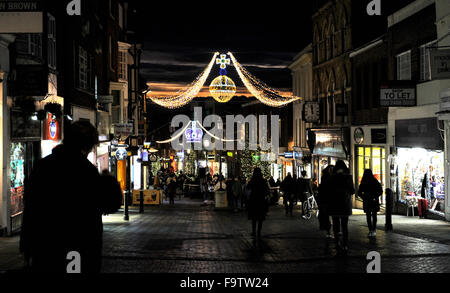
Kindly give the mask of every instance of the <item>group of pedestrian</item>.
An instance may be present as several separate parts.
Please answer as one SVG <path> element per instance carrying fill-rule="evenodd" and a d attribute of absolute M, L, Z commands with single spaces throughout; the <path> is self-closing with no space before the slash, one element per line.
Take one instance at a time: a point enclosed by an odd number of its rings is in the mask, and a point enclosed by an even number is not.
<path fill-rule="evenodd" d="M 335 166 L 330 165 L 325 168 L 322 173 L 321 182 L 318 188 L 317 202 L 319 210 L 319 220 L 320 230 L 326 231 L 326 238 L 334 238 L 331 234 L 332 227 L 337 250 L 339 254 L 346 254 L 348 250 L 348 224 L 349 218 L 352 214 L 352 196 L 355 192 L 353 180 L 347 167 L 344 161 L 338 160 Z M 376 227 L 377 213 L 380 209 L 379 197 L 382 195 L 382 188 L 380 183 L 373 175 L 371 169 L 366 169 L 359 187 L 357 195 L 363 199 L 363 207 L 366 214 L 369 231 L 369 237 L 376 237 Z"/>

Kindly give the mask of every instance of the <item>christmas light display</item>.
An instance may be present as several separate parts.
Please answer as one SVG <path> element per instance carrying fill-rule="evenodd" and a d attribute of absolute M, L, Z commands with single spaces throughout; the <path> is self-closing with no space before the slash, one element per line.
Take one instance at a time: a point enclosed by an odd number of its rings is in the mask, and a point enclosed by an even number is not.
<path fill-rule="evenodd" d="M 235 58 L 233 54 L 229 52 L 232 62 L 237 71 L 239 76 L 246 87 L 258 100 L 267 105 L 273 107 L 280 107 L 286 105 L 295 101 L 302 98 L 293 96 L 284 96 L 278 91 L 271 88 L 250 74 Z"/>
<path fill-rule="evenodd" d="M 203 72 L 198 76 L 196 80 L 184 89 L 183 91 L 179 91 L 176 95 L 169 97 L 149 97 L 152 101 L 161 106 L 171 109 L 178 108 L 186 105 L 196 97 L 202 88 L 211 71 L 214 62 L 220 66 L 220 75 L 213 80 L 209 88 L 212 97 L 218 102 L 223 103 L 230 101 L 236 92 L 236 84 L 227 76 L 226 67 L 231 64 L 230 59 L 226 58 L 226 54 L 220 55 L 220 58 L 215 58 L 220 54 L 216 52 L 211 61 Z M 236 59 L 233 54 L 229 52 L 228 54 L 237 72 L 243 83 L 252 95 L 264 104 L 273 107 L 281 107 L 300 99 L 300 97 L 292 96 L 283 96 L 282 93 L 268 86 L 249 73 Z"/>
<path fill-rule="evenodd" d="M 226 57 L 226 53 L 219 56 L 221 57 L 216 59 L 216 64 L 220 64 L 220 76 L 214 79 L 211 84 L 209 88 L 211 94 L 213 98 L 217 101 L 221 103 L 225 103 L 231 100 L 236 92 L 236 88 L 235 84 L 232 79 L 225 75 L 227 74 L 226 69 L 227 65 L 230 65 L 230 59 Z"/>
<path fill-rule="evenodd" d="M 159 105 L 169 109 L 173 109 L 185 106 L 193 100 L 198 94 L 203 87 L 204 84 L 209 75 L 216 58 L 219 53 L 216 52 L 208 65 L 204 71 L 199 75 L 195 81 L 188 86 L 182 91 L 177 92 L 174 96 L 168 97 L 150 97 L 152 101 Z"/>

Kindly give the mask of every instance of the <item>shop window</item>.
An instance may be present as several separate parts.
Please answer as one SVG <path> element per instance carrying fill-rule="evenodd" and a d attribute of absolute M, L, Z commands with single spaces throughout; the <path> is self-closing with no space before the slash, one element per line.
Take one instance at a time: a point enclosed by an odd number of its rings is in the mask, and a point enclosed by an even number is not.
<path fill-rule="evenodd" d="M 410 199 L 410 198 L 423 197 L 428 201 L 429 209 L 436 212 L 445 213 L 445 188 L 444 165 L 444 153 L 441 151 L 436 151 L 419 148 L 399 148 L 397 154 L 398 180 L 397 184 L 399 188 L 398 192 L 399 198 L 403 201 Z"/>

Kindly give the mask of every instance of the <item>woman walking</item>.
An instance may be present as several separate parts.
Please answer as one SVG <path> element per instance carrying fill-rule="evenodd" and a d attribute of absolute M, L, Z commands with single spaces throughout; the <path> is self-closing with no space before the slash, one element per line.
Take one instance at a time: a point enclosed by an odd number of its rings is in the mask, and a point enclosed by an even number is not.
<path fill-rule="evenodd" d="M 376 235 L 377 214 L 380 209 L 380 205 L 379 198 L 382 194 L 382 187 L 380 183 L 374 176 L 370 169 L 366 169 L 364 172 L 363 177 L 359 186 L 358 192 L 358 196 L 363 199 L 363 208 L 366 215 L 369 232 L 368 237 L 375 237 Z"/>
<path fill-rule="evenodd" d="M 255 237 L 256 236 L 258 240 L 261 238 L 262 225 L 268 211 L 268 203 L 269 189 L 268 185 L 266 181 L 263 177 L 262 172 L 260 168 L 254 168 L 253 176 L 248 185 L 250 192 L 248 200 L 248 219 L 252 221 L 252 236 Z M 257 230 L 255 229 L 257 224 Z"/>
<path fill-rule="evenodd" d="M 327 208 L 329 203 L 328 204 L 328 200 L 331 195 L 333 191 L 330 185 L 330 181 L 333 171 L 334 166 L 329 164 L 322 172 L 321 182 L 318 188 L 318 193 L 317 202 L 319 210 L 319 216 L 318 216 L 320 228 L 321 231 L 326 231 L 326 238 L 332 238 L 331 231 L 331 223 Z"/>
<path fill-rule="evenodd" d="M 332 188 L 332 192 L 330 192 L 327 199 L 328 205 L 328 214 L 332 217 L 333 223 L 333 230 L 336 243 L 336 248 L 339 254 L 346 254 L 348 250 L 348 224 L 349 216 L 352 215 L 352 196 L 355 192 L 352 178 L 346 165 L 342 160 L 336 162 L 330 181 L 330 188 Z"/>

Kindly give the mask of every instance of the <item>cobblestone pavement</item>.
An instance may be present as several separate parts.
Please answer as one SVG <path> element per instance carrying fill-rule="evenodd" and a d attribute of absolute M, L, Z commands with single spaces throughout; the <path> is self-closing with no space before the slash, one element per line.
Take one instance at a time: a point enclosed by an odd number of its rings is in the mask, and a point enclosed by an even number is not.
<path fill-rule="evenodd" d="M 104 217 L 104 249 L 103 272 L 150 273 L 299 273 L 305 272 L 316 273 L 365 273 L 368 262 L 366 258 L 368 252 L 377 250 L 381 255 L 381 271 L 385 273 L 419 273 L 450 272 L 450 243 L 447 236 L 441 236 L 442 233 L 450 235 L 450 224 L 442 221 L 420 220 L 398 216 L 394 216 L 394 232 L 384 232 L 384 219 L 380 216 L 376 239 L 369 239 L 364 216 L 352 216 L 349 221 L 350 249 L 347 258 L 337 258 L 333 240 L 326 240 L 323 233 L 318 230 L 318 223 L 316 218 L 306 221 L 301 219 L 299 209 L 295 209 L 293 217 L 285 216 L 282 206 L 272 206 L 264 224 L 261 243 L 256 246 L 250 235 L 251 227 L 244 211 L 215 210 L 213 206 L 200 206 L 200 201 L 184 199 L 171 206 L 167 205 L 152 207 L 147 207 L 144 214 L 138 214 L 136 210 L 130 210 L 130 220 L 126 222 L 120 213 Z M 0 238 L 0 272 L 19 268 L 23 263 L 18 252 L 18 237 Z M 437 227 L 436 233 L 432 234 L 433 226 Z"/>
<path fill-rule="evenodd" d="M 369 239 L 364 216 L 352 216 L 349 223 L 350 249 L 348 257 L 344 259 L 336 257 L 333 240 L 326 240 L 323 233 L 318 230 L 318 221 L 314 218 L 308 221 L 302 220 L 298 208 L 292 217 L 286 217 L 281 206 L 272 206 L 263 227 L 263 236 L 260 245 L 255 245 L 250 234 L 251 228 L 245 212 L 217 211 L 212 206 L 202 207 L 199 201 L 177 201 L 174 207 L 166 206 L 148 208 L 143 216 L 133 212 L 128 223 L 123 222 L 121 215 L 117 214 L 104 219 L 104 272 L 175 273 L 297 273 L 301 272 L 322 273 L 344 272 L 365 273 L 368 262 L 366 258 L 369 251 L 378 251 L 381 255 L 381 272 L 391 273 L 400 272 L 450 272 L 450 243 L 439 238 L 435 239 L 429 233 L 421 234 L 419 225 L 414 233 L 408 233 L 405 224 L 401 233 L 383 231 L 384 222 L 381 216 L 376 239 Z M 442 225 L 450 232 L 449 223 L 435 222 Z M 396 221 L 401 219 L 394 218 L 394 228 Z"/>

